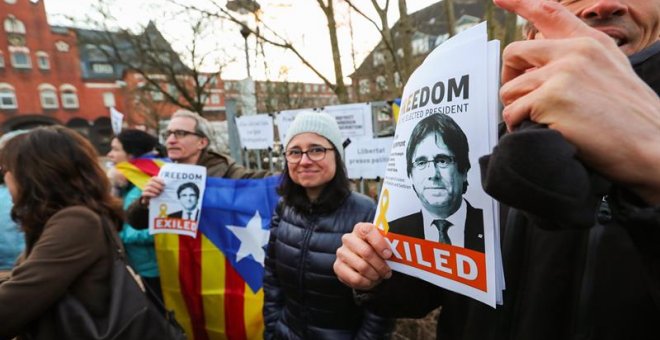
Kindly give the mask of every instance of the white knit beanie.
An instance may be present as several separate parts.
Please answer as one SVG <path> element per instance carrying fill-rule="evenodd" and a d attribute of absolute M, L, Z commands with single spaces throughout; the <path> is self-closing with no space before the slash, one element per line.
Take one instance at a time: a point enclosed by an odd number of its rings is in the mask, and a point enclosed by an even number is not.
<path fill-rule="evenodd" d="M 283 144 L 285 149 L 286 150 L 289 143 L 293 137 L 299 134 L 309 132 L 317 134 L 325 138 L 331 142 L 334 147 L 339 153 L 342 159 L 344 156 L 343 139 L 337 123 L 334 117 L 324 112 L 302 111 L 304 112 L 298 113 L 286 132 L 286 136 Z"/>

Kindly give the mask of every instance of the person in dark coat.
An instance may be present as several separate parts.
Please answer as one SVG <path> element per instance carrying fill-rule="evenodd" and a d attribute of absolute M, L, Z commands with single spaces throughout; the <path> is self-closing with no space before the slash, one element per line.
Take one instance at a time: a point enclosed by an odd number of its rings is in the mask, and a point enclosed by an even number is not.
<path fill-rule="evenodd" d="M 405 275 L 391 272 L 384 260 L 392 256 L 388 246 L 372 224 L 360 224 L 347 236 L 338 252 L 334 268 L 340 279 L 350 286 L 360 290 L 358 296 L 369 306 L 385 316 L 419 317 L 442 305 L 437 327 L 437 339 L 655 339 L 660 337 L 660 163 L 657 146 L 660 142 L 660 108 L 658 70 L 660 63 L 660 6 L 658 1 L 610 0 L 579 0 L 568 2 L 495 0 L 499 5 L 524 16 L 539 29 L 530 33 L 529 39 L 550 38 L 546 40 L 513 43 L 504 53 L 503 86 L 500 93 L 505 106 L 503 114 L 508 131 L 491 155 L 480 160 L 485 190 L 502 203 L 502 248 L 506 285 L 503 304 L 494 309 L 478 302 Z"/>
<path fill-rule="evenodd" d="M 411 180 L 413 189 L 423 207 L 421 211 L 389 222 L 389 231 L 400 234 L 484 252 L 483 213 L 481 209 L 474 208 L 463 196 L 468 187 L 467 173 L 470 169 L 468 140 L 464 133 L 450 116 L 443 114 L 434 114 L 423 119 L 415 126 L 408 141 L 406 153 L 407 175 Z"/>
<path fill-rule="evenodd" d="M 271 222 L 270 238 L 265 259 L 264 302 L 265 339 L 386 339 L 392 326 L 392 321 L 377 316 L 354 302 L 352 290 L 341 283 L 334 274 L 332 268 L 336 250 L 341 244 L 341 235 L 350 231 L 355 223 L 374 220 L 375 204 L 370 198 L 351 191 L 342 158 L 343 152 L 342 138 L 337 124 L 333 117 L 325 113 L 303 112 L 298 115 L 288 130 L 284 141 L 286 165 L 279 191 L 282 197 Z"/>

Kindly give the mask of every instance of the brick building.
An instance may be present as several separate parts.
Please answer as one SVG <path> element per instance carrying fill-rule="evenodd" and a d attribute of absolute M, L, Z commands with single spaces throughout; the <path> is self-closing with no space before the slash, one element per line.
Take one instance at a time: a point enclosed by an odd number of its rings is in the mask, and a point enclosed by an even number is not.
<path fill-rule="evenodd" d="M 75 32 L 68 29 L 48 26 L 43 0 L 0 0 L 0 20 L 2 24 L 0 31 L 0 130 L 6 131 L 48 124 L 61 124 L 77 128 L 96 143 L 105 139 L 109 131 L 108 109 L 97 103 L 94 96 L 99 90 L 85 83 L 81 74 Z"/>
<path fill-rule="evenodd" d="M 390 56 L 385 43 L 381 40 L 360 65 L 353 74 L 349 76 L 352 80 L 353 94 L 357 101 L 390 100 L 401 96 L 403 89 L 403 84 L 398 73 L 393 74 L 395 89 L 388 88 L 386 74 L 393 71 L 386 68 L 386 59 Z M 447 31 L 447 19 L 444 2 L 440 1 L 425 8 L 410 14 L 410 20 L 413 24 L 412 44 L 413 64 L 411 70 L 416 68 L 434 48 L 449 38 Z M 454 0 L 454 11 L 456 32 L 460 32 L 482 21 L 485 11 L 485 2 L 480 0 Z M 390 28 L 394 35 L 394 43 L 397 57 L 400 61 L 403 57 L 401 26 L 398 21 Z M 504 16 L 502 10 L 496 10 L 496 21 L 503 22 Z"/>
<path fill-rule="evenodd" d="M 190 71 L 180 60 L 153 24 L 149 24 L 142 35 L 159 44 L 163 48 L 155 52 L 171 57 L 171 61 L 181 72 L 175 76 L 180 80 L 176 86 L 157 70 L 142 69 L 143 73 L 138 72 L 112 57 L 112 48 L 93 43 L 90 37 L 101 36 L 122 37 L 117 33 L 105 32 L 49 25 L 43 0 L 0 0 L 0 106 L 0 131 L 4 132 L 19 129 L 26 129 L 41 125 L 61 124 L 75 129 L 89 138 L 101 153 L 107 152 L 112 133 L 109 116 L 109 108 L 114 107 L 125 114 L 125 125 L 155 130 L 159 119 L 168 117 L 179 107 L 166 100 L 166 95 L 181 100 L 181 91 L 189 90 L 197 84 L 204 84 L 204 93 L 197 93 L 198 100 L 205 103 L 203 114 L 211 119 L 224 120 L 224 86 L 219 76 L 199 74 L 193 79 Z M 122 56 L 137 57 L 140 51 L 133 51 L 126 41 L 117 40 L 122 47 Z M 145 81 L 146 77 L 156 82 Z"/>

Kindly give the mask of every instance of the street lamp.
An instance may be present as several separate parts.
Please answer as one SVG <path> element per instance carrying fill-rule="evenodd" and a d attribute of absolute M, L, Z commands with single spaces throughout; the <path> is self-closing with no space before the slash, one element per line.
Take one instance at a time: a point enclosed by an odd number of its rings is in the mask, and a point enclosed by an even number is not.
<path fill-rule="evenodd" d="M 238 12 L 242 14 L 246 14 L 247 12 L 252 13 L 257 12 L 260 8 L 260 4 L 255 0 L 229 0 L 226 5 L 227 9 L 233 11 Z"/>
<path fill-rule="evenodd" d="M 251 32 L 245 23 L 241 24 L 241 28 L 240 32 L 244 39 L 245 49 L 245 53 L 247 70 L 247 74 L 248 78 L 251 78 L 250 65 L 249 59 L 248 44 L 248 36 L 249 36 Z"/>

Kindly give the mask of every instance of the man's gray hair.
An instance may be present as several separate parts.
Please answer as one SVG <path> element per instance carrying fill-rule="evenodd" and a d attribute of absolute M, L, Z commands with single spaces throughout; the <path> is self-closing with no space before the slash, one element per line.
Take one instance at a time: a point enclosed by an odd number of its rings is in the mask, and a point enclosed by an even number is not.
<path fill-rule="evenodd" d="M 207 138 L 208 142 L 206 149 L 214 152 L 218 152 L 219 148 L 217 142 L 217 137 L 214 130 L 209 121 L 197 113 L 188 110 L 180 109 L 173 114 L 170 118 L 182 117 L 189 118 L 195 120 L 195 133 L 203 136 Z"/>

